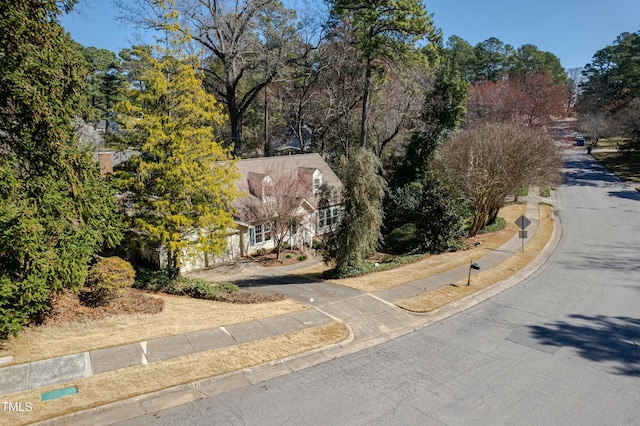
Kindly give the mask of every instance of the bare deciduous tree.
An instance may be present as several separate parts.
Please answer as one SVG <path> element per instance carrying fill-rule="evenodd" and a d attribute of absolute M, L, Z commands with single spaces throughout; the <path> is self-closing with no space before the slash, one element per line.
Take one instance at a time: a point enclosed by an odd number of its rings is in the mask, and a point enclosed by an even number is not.
<path fill-rule="evenodd" d="M 179 15 L 180 23 L 179 29 L 204 49 L 209 56 L 204 69 L 207 76 L 207 86 L 227 108 L 230 125 L 231 141 L 235 155 L 240 156 L 242 152 L 242 122 L 247 111 L 260 92 L 286 70 L 292 58 L 298 56 L 301 48 L 295 11 L 284 7 L 279 0 L 179 0 L 175 1 L 139 0 L 114 0 L 121 13 L 121 18 L 131 22 L 141 28 L 163 31 L 167 30 L 165 11 Z"/>
<path fill-rule="evenodd" d="M 586 80 L 582 73 L 584 68 L 578 67 L 567 69 L 567 80 L 565 86 L 567 91 L 568 97 L 568 101 L 567 105 L 568 109 L 573 108 L 576 104 L 581 91 L 581 87 L 582 83 Z"/>
<path fill-rule="evenodd" d="M 393 157 L 394 152 L 398 149 L 401 142 L 407 139 L 408 135 L 415 127 L 415 122 L 420 115 L 426 92 L 434 85 L 425 68 L 418 67 L 402 66 L 396 63 L 388 63 L 386 67 L 388 80 L 375 91 L 370 108 L 369 116 L 370 120 L 369 127 L 370 144 L 378 157 L 383 162 Z"/>
<path fill-rule="evenodd" d="M 534 125 L 545 125 L 552 116 L 559 116 L 565 113 L 567 94 L 564 86 L 554 85 L 549 75 L 538 73 L 511 77 L 495 82 L 485 82 L 473 85 L 470 89 L 467 101 L 467 123 L 473 125 L 480 123 L 506 121 L 518 122 L 529 126 Z"/>
<path fill-rule="evenodd" d="M 548 136 L 539 130 L 509 122 L 486 124 L 473 129 L 461 132 L 443 145 L 441 165 L 453 180 L 472 201 L 474 206 L 474 217 L 469 235 L 476 235 L 485 225 L 494 221 L 500 208 L 504 205 L 506 197 L 517 189 L 529 185 L 547 185 L 555 183 L 559 177 L 562 158 L 559 149 Z"/>
<path fill-rule="evenodd" d="M 243 217 L 249 218 L 252 222 L 269 224 L 272 237 L 278 259 L 287 241 L 300 230 L 304 217 L 311 213 L 312 207 L 305 211 L 305 202 L 313 193 L 313 179 L 309 176 L 303 176 L 306 170 L 297 168 L 287 168 L 289 169 L 270 170 L 250 177 L 249 188 L 252 196 L 244 198 L 242 205 L 238 208 L 243 210 Z"/>
<path fill-rule="evenodd" d="M 600 138 L 606 135 L 609 125 L 607 120 L 606 111 L 598 111 L 595 112 L 580 114 L 578 120 L 578 129 L 590 138 L 593 146 L 596 146 Z"/>

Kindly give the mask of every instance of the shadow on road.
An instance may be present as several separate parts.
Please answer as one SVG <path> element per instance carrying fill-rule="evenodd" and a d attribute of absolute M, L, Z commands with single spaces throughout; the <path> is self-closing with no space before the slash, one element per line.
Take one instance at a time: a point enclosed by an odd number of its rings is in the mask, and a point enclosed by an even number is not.
<path fill-rule="evenodd" d="M 640 201 L 640 192 L 638 191 L 630 190 L 628 191 L 609 191 L 608 194 L 609 196 L 621 198 L 631 200 Z"/>
<path fill-rule="evenodd" d="M 636 242 L 627 244 L 607 245 L 603 244 L 593 247 L 586 246 L 583 252 L 574 254 L 569 260 L 560 263 L 573 270 L 604 270 L 612 272 L 618 271 L 627 273 L 632 272 L 640 272 L 640 257 L 637 256 L 640 251 L 640 243 Z"/>
<path fill-rule="evenodd" d="M 242 288 L 261 287 L 267 286 L 310 283 L 314 281 L 313 279 L 297 275 L 290 275 L 282 274 L 284 275 L 270 276 L 254 277 L 239 279 L 234 281 L 235 284 Z"/>
<path fill-rule="evenodd" d="M 596 187 L 607 187 L 616 186 L 622 183 L 620 179 L 591 157 L 578 155 L 566 158 L 564 169 L 563 171 L 564 185 L 571 186 Z M 640 201 L 640 191 L 619 189 L 607 192 L 609 196 L 614 197 L 631 200 Z"/>
<path fill-rule="evenodd" d="M 588 186 L 595 187 L 615 185 L 621 183 L 620 179 L 598 163 L 595 159 L 588 157 L 574 156 L 566 159 L 564 173 L 563 171 L 564 184 L 570 186 Z"/>
<path fill-rule="evenodd" d="M 562 347 L 570 347 L 576 349 L 580 356 L 591 361 L 600 362 L 609 362 L 617 364 L 614 370 L 615 374 L 640 377 L 640 319 L 625 317 L 595 316 L 571 315 L 569 321 L 561 321 L 543 326 L 529 326 L 533 337 L 539 340 L 541 344 Z"/>

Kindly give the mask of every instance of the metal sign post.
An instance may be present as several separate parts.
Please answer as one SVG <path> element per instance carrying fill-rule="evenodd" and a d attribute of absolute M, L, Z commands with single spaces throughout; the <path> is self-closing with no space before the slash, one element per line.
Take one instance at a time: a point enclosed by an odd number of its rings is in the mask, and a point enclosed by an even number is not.
<path fill-rule="evenodd" d="M 522 252 L 524 252 L 524 241 L 527 237 L 527 231 L 524 230 L 531 224 L 531 222 L 526 216 L 522 215 L 514 222 L 518 225 L 520 229 L 519 234 L 519 238 L 521 239 L 522 243 Z"/>
<path fill-rule="evenodd" d="M 470 263 L 467 286 L 471 285 L 470 284 L 471 271 L 474 270 L 480 270 L 480 266 L 476 263 L 473 263 L 472 259 L 470 262 Z"/>

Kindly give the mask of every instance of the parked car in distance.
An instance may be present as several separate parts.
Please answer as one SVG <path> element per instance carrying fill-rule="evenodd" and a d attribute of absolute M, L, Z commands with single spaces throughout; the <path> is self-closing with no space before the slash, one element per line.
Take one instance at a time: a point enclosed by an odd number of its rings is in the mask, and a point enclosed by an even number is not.
<path fill-rule="evenodd" d="M 575 137 L 577 147 L 578 146 L 584 146 L 585 144 L 585 139 L 583 135 L 577 134 Z"/>

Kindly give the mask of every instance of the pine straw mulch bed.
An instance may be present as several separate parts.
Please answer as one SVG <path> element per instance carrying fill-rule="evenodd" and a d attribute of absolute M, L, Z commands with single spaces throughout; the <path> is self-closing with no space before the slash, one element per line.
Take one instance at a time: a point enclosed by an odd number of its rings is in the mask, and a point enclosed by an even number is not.
<path fill-rule="evenodd" d="M 283 250 L 280 254 L 279 258 L 276 258 L 276 252 L 274 250 L 261 255 L 251 255 L 250 258 L 255 261 L 258 265 L 266 267 L 273 267 L 286 266 L 303 262 L 304 260 L 299 260 L 300 256 L 305 256 L 305 260 L 310 257 L 310 255 L 300 250 Z"/>
<path fill-rule="evenodd" d="M 91 307 L 83 305 L 76 294 L 68 290 L 53 296 L 50 301 L 50 308 L 44 317 L 39 319 L 39 324 L 46 324 L 70 322 L 86 320 L 94 320 L 122 314 L 155 314 L 161 312 L 165 302 L 161 299 L 150 295 L 146 292 L 139 289 L 127 288 L 122 296 L 113 300 L 108 304 L 103 306 Z"/>
<path fill-rule="evenodd" d="M 278 293 L 276 294 L 260 294 L 247 292 L 240 290 L 229 293 L 222 294 L 216 297 L 216 301 L 235 304 L 257 304 L 280 301 L 285 299 L 284 295 Z"/>
<path fill-rule="evenodd" d="M 158 297 L 153 297 L 154 293 L 129 287 L 121 296 L 113 300 L 109 304 L 102 306 L 90 307 L 82 304 L 77 295 L 68 290 L 56 295 L 51 298 L 50 309 L 40 318 L 34 322 L 40 325 L 101 319 L 112 316 L 134 314 L 156 314 L 161 312 L 164 306 L 164 300 Z M 284 296 L 280 294 L 256 294 L 239 290 L 234 292 L 218 295 L 216 301 L 234 304 L 257 304 L 285 300 Z"/>

